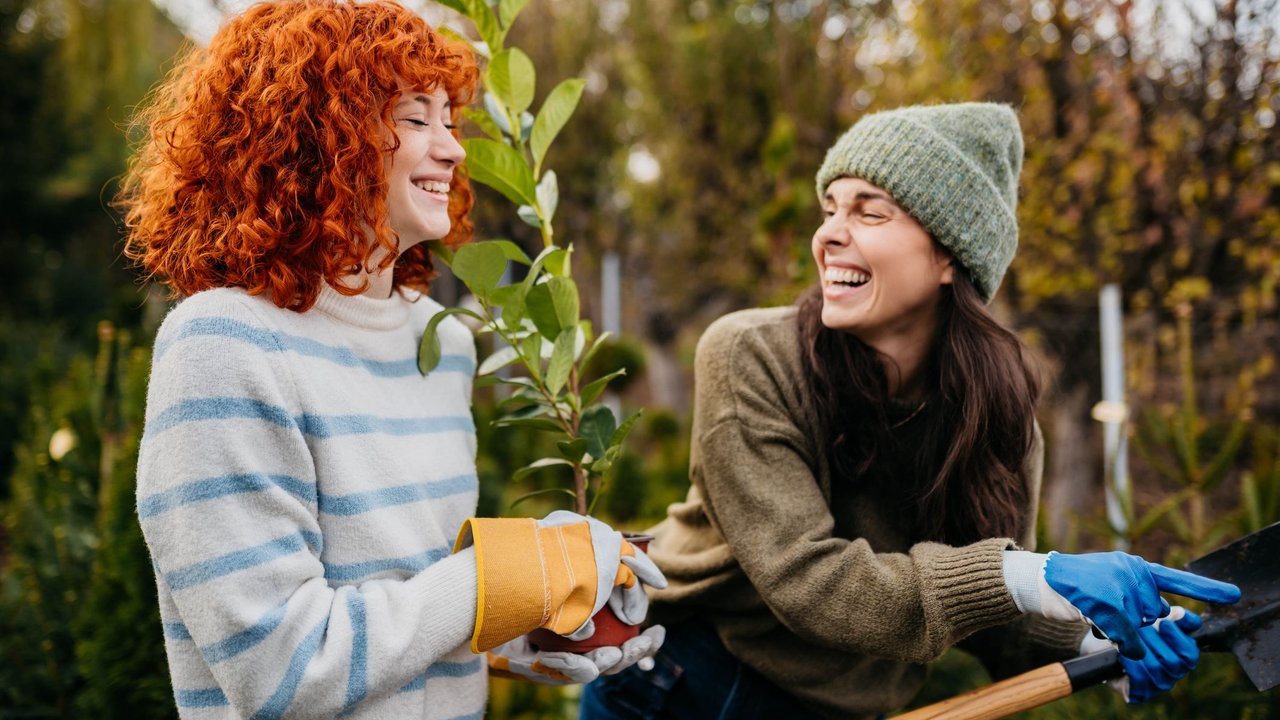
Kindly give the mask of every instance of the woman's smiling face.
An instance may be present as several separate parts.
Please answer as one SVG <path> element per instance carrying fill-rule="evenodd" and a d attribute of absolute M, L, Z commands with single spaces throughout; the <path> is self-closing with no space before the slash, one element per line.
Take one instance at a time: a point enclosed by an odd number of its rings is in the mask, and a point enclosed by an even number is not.
<path fill-rule="evenodd" d="M 443 88 L 430 92 L 406 90 L 396 100 L 391 112 L 399 147 L 389 156 L 387 174 L 387 223 L 399 237 L 400 253 L 421 242 L 445 237 L 452 226 L 448 211 L 449 191 L 455 169 L 465 157 L 465 152 L 452 133 L 450 101 Z"/>
<path fill-rule="evenodd" d="M 836 179 L 827 188 L 822 202 L 825 219 L 813 236 L 812 249 L 823 290 L 822 321 L 827 327 L 851 333 L 872 347 L 883 349 L 901 340 L 930 342 L 936 328 L 941 286 L 951 282 L 953 269 L 950 257 L 938 246 L 926 230 L 885 191 L 862 179 L 846 177 Z"/>

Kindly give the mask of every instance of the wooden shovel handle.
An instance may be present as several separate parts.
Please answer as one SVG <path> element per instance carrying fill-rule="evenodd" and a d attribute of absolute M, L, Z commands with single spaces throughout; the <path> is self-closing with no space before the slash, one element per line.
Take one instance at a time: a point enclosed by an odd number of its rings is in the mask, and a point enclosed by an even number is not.
<path fill-rule="evenodd" d="M 1046 666 L 895 717 L 892 720 L 995 720 L 1038 707 L 1068 696 L 1075 691 L 1121 675 L 1122 670 L 1116 650 L 1111 649 Z"/>
<path fill-rule="evenodd" d="M 994 720 L 1037 707 L 1070 695 L 1072 691 L 1072 684 L 1064 667 L 1058 662 L 969 692 L 911 712 L 895 716 L 893 720 Z"/>

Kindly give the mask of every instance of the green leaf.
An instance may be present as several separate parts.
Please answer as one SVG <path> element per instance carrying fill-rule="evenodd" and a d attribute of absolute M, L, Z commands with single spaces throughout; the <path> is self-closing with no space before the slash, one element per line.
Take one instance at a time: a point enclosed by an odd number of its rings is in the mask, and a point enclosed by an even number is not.
<path fill-rule="evenodd" d="M 549 223 L 554 217 L 558 204 L 559 197 L 557 176 L 554 170 L 548 170 L 537 184 L 535 191 L 542 214 L 543 219 Z"/>
<path fill-rule="evenodd" d="M 505 299 L 502 310 L 502 320 L 512 333 L 520 329 L 520 324 L 525 315 L 526 289 L 524 283 L 517 283 L 510 286 L 511 292 Z"/>
<path fill-rule="evenodd" d="M 619 369 L 608 374 L 590 383 L 583 388 L 581 392 L 581 401 L 583 405 L 588 405 L 596 400 L 605 388 L 608 382 L 615 378 L 626 374 L 625 369 Z"/>
<path fill-rule="evenodd" d="M 463 0 L 468 7 L 465 14 L 473 21 L 481 38 L 489 47 L 494 52 L 501 50 L 505 34 L 499 26 L 497 18 L 488 4 L 483 0 Z"/>
<path fill-rule="evenodd" d="M 531 463 L 515 471 L 512 476 L 512 480 L 520 480 L 535 472 L 540 469 L 553 466 L 566 466 L 573 467 L 569 461 L 558 458 L 542 458 Z"/>
<path fill-rule="evenodd" d="M 530 0 L 502 0 L 499 4 L 499 20 L 504 28 L 509 28 L 514 22 L 519 13 L 520 13 Z"/>
<path fill-rule="evenodd" d="M 482 321 L 485 320 L 474 312 L 464 308 L 451 308 L 442 311 L 433 316 L 427 325 L 421 338 L 418 353 L 418 369 L 425 376 L 439 364 L 442 352 L 438 336 L 438 326 L 446 318 L 453 315 L 467 315 Z"/>
<path fill-rule="evenodd" d="M 474 387 L 478 388 L 483 387 L 488 387 L 500 385 L 510 385 L 525 388 L 534 386 L 533 381 L 526 377 L 505 377 L 494 375 L 487 375 L 485 376 L 477 376 L 474 382 Z"/>
<path fill-rule="evenodd" d="M 465 107 L 462 112 L 465 118 L 475 125 L 491 138 L 497 141 L 501 141 L 504 137 L 501 129 L 488 113 L 475 107 Z"/>
<path fill-rule="evenodd" d="M 584 438 L 576 438 L 572 440 L 559 441 L 557 445 L 562 455 L 571 462 L 578 462 L 583 458 L 588 448 L 588 441 Z"/>
<path fill-rule="evenodd" d="M 576 327 L 570 327 L 561 331 L 555 342 L 545 378 L 545 382 L 547 389 L 552 396 L 557 396 L 567 381 L 573 365 L 574 347 L 577 332 Z"/>
<path fill-rule="evenodd" d="M 540 169 L 545 154 L 551 143 L 563 128 L 575 110 L 580 100 L 586 82 L 579 78 L 570 78 L 559 83 L 548 95 L 537 115 L 530 135 L 530 147 L 534 160 L 535 168 Z"/>
<path fill-rule="evenodd" d="M 617 428 L 616 420 L 611 409 L 603 405 L 595 405 L 584 411 L 579 424 L 578 435 L 588 441 L 588 452 L 595 458 L 603 458 L 609 446 L 613 434 Z"/>
<path fill-rule="evenodd" d="M 587 351 L 583 356 L 581 360 L 581 365 L 585 367 L 593 357 L 606 339 L 610 337 L 612 333 L 607 331 L 598 336 Z"/>
<path fill-rule="evenodd" d="M 499 349 L 487 357 L 480 365 L 477 374 L 482 376 L 487 375 L 501 368 L 509 365 L 520 357 L 517 351 L 514 347 L 506 346 Z"/>
<path fill-rule="evenodd" d="M 465 16 L 469 16 L 469 3 L 465 2 L 462 0 L 436 0 L 439 4 L 451 9 Z"/>
<path fill-rule="evenodd" d="M 546 282 L 535 285 L 529 292 L 526 298 L 526 305 L 529 316 L 542 336 L 550 340 L 556 340 L 565 328 L 575 329 L 579 318 L 579 300 L 576 285 L 570 278 L 552 277 Z"/>
<path fill-rule="evenodd" d="M 622 444 L 644 411 L 640 409 L 628 417 L 614 432 L 611 437 L 610 446 L 610 450 L 620 450 Z"/>
<path fill-rule="evenodd" d="M 541 431 L 557 433 L 563 433 L 564 429 L 559 423 L 551 419 L 544 417 L 532 417 L 530 418 L 502 419 L 493 421 L 492 425 L 496 428 L 507 427 L 520 427 L 529 428 Z"/>
<path fill-rule="evenodd" d="M 451 265 L 453 260 L 454 252 L 451 248 L 447 247 L 442 240 L 430 240 L 426 242 L 432 255 L 440 259 L 447 265 Z"/>
<path fill-rule="evenodd" d="M 535 87 L 536 73 L 532 62 L 526 54 L 518 48 L 513 47 L 498 52 L 493 58 L 488 67 L 488 80 L 493 90 L 506 105 L 511 116 L 519 116 L 528 108 L 532 101 Z"/>
<path fill-rule="evenodd" d="M 501 248 L 507 259 L 521 264 L 527 266 L 531 265 L 531 260 L 519 245 L 509 240 L 503 239 L 493 239 L 485 242 L 494 244 Z"/>
<path fill-rule="evenodd" d="M 534 121 L 533 115 L 527 111 L 526 111 L 521 114 L 520 118 L 521 140 L 526 143 L 529 141 Z"/>
<path fill-rule="evenodd" d="M 595 461 L 589 467 L 590 472 L 594 474 L 602 474 L 606 472 L 611 468 L 612 460 L 603 458 Z"/>
<path fill-rule="evenodd" d="M 471 174 L 471 179 L 494 188 L 516 204 L 533 204 L 536 200 L 533 176 L 523 157 L 514 148 L 488 138 L 472 138 L 463 140 L 467 158 L 466 162 Z"/>
<path fill-rule="evenodd" d="M 535 496 L 551 493 L 562 493 L 566 494 L 571 498 L 576 499 L 576 494 L 572 491 L 566 488 L 548 488 L 524 494 L 511 503 L 510 508 L 514 508 L 518 504 Z"/>
<path fill-rule="evenodd" d="M 544 266 L 549 273 L 555 276 L 566 278 L 571 277 L 571 265 L 570 261 L 572 249 L 571 247 L 567 249 L 561 249 L 549 254 L 544 262 Z"/>
<path fill-rule="evenodd" d="M 526 367 L 536 381 L 541 381 L 541 347 L 543 339 L 539 333 L 531 333 L 523 342 L 521 348 L 521 353 L 525 361 Z"/>
<path fill-rule="evenodd" d="M 485 92 L 483 100 L 486 114 L 490 120 L 499 130 L 499 135 L 492 137 L 496 141 L 503 142 L 503 135 L 510 137 L 514 135 L 510 122 L 498 97 L 495 92 Z"/>
<path fill-rule="evenodd" d="M 507 268 L 507 258 L 500 244 L 496 242 L 483 241 L 465 245 L 456 251 L 451 268 L 455 276 L 466 284 L 473 294 L 487 302 L 491 293 L 496 289 Z"/>
<path fill-rule="evenodd" d="M 542 228 L 542 222 L 538 217 L 536 209 L 529 205 L 520 205 L 517 210 L 517 214 L 520 219 L 527 224 L 535 228 Z"/>
<path fill-rule="evenodd" d="M 505 309 L 505 307 L 517 293 L 521 289 L 520 285 L 518 283 L 496 287 L 488 294 L 487 301 L 491 307 L 496 307 Z"/>

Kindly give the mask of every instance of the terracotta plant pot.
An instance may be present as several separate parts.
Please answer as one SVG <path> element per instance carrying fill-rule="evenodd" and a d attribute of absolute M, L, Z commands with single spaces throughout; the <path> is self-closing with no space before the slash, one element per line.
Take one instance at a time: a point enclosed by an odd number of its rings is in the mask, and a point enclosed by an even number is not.
<path fill-rule="evenodd" d="M 545 629 L 536 629 L 529 634 L 530 642 L 535 650 L 550 652 L 565 652 L 584 653 L 600 647 L 621 645 L 626 641 L 639 635 L 640 627 L 622 622 L 607 604 L 593 616 L 595 631 L 591 637 L 581 641 L 574 641 Z M 642 551 L 647 552 L 652 536 L 624 532 L 623 537 Z"/>

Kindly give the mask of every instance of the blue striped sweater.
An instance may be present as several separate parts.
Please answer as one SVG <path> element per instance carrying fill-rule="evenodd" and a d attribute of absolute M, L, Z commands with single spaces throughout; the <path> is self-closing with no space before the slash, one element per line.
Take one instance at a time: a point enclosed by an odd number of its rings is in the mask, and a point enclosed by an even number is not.
<path fill-rule="evenodd" d="M 196 293 L 168 313 L 156 341 L 138 469 L 138 514 L 154 562 L 167 652 L 177 705 L 182 718 L 479 718 L 486 700 L 486 670 L 466 646 L 475 618 L 475 568 L 471 552 L 449 555 L 457 528 L 476 510 L 475 432 L 469 404 L 475 356 L 471 334 L 452 318 L 441 324 L 443 359 L 438 369 L 424 379 L 416 368 L 417 341 L 429 318 L 442 308 L 430 299 L 345 297 L 326 287 L 312 310 L 299 314 L 233 288 Z"/>

